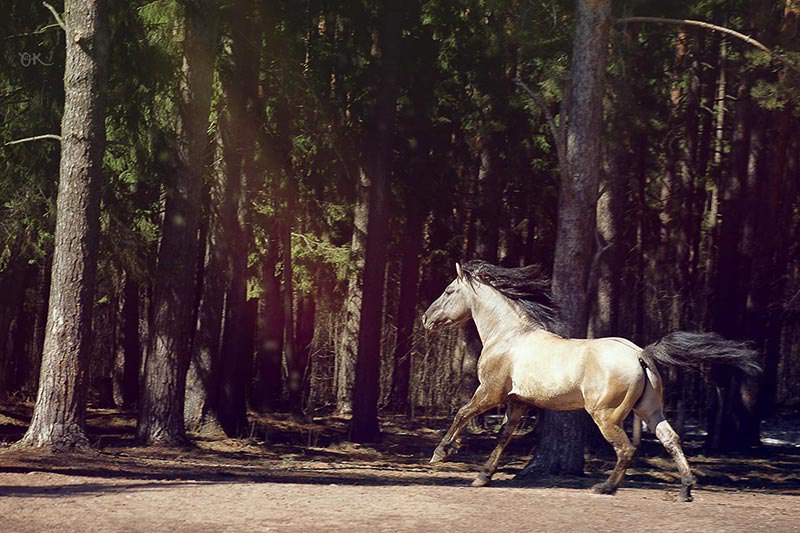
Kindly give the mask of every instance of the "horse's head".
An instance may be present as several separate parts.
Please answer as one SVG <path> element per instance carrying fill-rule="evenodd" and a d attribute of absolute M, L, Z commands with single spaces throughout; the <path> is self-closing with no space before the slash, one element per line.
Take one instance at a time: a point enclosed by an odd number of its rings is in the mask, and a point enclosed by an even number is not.
<path fill-rule="evenodd" d="M 471 317 L 470 295 L 468 291 L 469 283 L 460 266 L 456 262 L 456 277 L 447 287 L 441 296 L 433 302 L 422 316 L 422 325 L 431 332 L 468 321 Z"/>

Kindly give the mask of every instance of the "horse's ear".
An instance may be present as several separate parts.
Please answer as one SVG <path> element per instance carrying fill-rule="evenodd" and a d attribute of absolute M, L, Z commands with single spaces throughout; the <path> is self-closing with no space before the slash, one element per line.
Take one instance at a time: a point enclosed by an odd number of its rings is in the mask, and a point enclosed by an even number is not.
<path fill-rule="evenodd" d="M 457 277 L 462 280 L 464 276 L 460 265 L 457 261 L 455 265 Z"/>

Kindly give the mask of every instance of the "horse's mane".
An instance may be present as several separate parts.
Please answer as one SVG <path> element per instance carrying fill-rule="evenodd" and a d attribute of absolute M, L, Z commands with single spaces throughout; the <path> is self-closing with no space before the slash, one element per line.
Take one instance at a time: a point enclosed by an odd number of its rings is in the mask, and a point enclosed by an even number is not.
<path fill-rule="evenodd" d="M 476 280 L 489 285 L 506 297 L 517 303 L 533 324 L 538 327 L 548 331 L 556 331 L 560 329 L 561 323 L 558 308 L 553 301 L 550 289 L 550 278 L 543 273 L 541 266 L 537 264 L 514 268 L 496 266 L 481 260 L 472 260 L 462 265 L 462 271 L 469 282 Z"/>

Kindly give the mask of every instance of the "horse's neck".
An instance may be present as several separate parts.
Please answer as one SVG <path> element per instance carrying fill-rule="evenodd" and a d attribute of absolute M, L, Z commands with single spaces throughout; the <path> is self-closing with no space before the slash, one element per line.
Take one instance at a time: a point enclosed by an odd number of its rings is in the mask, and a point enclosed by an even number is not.
<path fill-rule="evenodd" d="M 516 305 L 510 300 L 491 287 L 481 284 L 474 292 L 472 298 L 472 316 L 484 347 L 492 341 L 504 336 L 516 333 L 526 327 L 526 323 Z"/>

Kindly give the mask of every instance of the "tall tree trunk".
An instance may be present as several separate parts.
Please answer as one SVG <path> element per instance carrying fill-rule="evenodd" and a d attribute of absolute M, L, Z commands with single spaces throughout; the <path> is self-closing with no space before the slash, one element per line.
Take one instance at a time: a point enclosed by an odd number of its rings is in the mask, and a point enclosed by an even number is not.
<path fill-rule="evenodd" d="M 297 316 L 295 332 L 295 344 L 296 350 L 294 359 L 292 362 L 293 368 L 289 371 L 299 377 L 300 386 L 292 392 L 291 404 L 296 407 L 297 412 L 302 412 L 305 407 L 304 402 L 310 366 L 310 356 L 316 320 L 316 303 L 313 293 L 300 296 L 297 306 Z M 313 415 L 309 411 L 308 416 Z"/>
<path fill-rule="evenodd" d="M 302 414 L 301 392 L 303 375 L 297 360 L 298 355 L 295 335 L 293 265 L 291 242 L 292 234 L 292 223 L 289 218 L 294 216 L 295 203 L 294 198 L 294 182 L 286 182 L 287 195 L 286 208 L 287 215 L 282 225 L 283 257 L 283 303 L 284 339 L 284 351 L 288 376 L 286 385 L 288 394 L 289 408 L 296 415 Z M 287 172 L 287 180 L 293 180 L 292 172 Z"/>
<path fill-rule="evenodd" d="M 410 92 L 410 97 L 416 118 L 413 123 L 414 135 L 411 144 L 411 163 L 409 168 L 408 185 L 404 190 L 404 201 L 407 220 L 401 243 L 400 291 L 396 316 L 397 334 L 394 355 L 394 368 L 392 385 L 391 404 L 395 411 L 411 415 L 411 403 L 409 397 L 414 326 L 419 293 L 420 269 L 420 257 L 424 242 L 424 226 L 430 207 L 429 202 L 430 190 L 427 185 L 433 172 L 433 162 L 430 154 L 433 147 L 432 139 L 436 50 L 433 38 L 433 30 L 430 25 L 423 25 L 419 27 L 420 37 L 413 52 L 418 59 Z M 414 1 L 415 21 L 421 21 L 420 4 Z"/>
<path fill-rule="evenodd" d="M 603 191 L 597 203 L 597 231 L 603 247 L 597 265 L 595 298 L 589 324 L 589 336 L 594 338 L 620 335 L 618 328 L 620 301 L 620 286 L 622 282 L 624 256 L 623 241 L 625 196 L 627 191 L 626 173 L 623 169 L 627 167 L 628 153 L 625 145 L 621 143 L 608 158 L 603 175 L 604 184 Z"/>
<path fill-rule="evenodd" d="M 211 183 L 204 192 L 206 207 L 204 225 L 205 242 L 201 243 L 204 252 L 200 256 L 203 266 L 197 322 L 186 381 L 184 412 L 185 429 L 197 433 L 215 434 L 222 430 L 218 414 L 220 375 L 219 368 L 223 318 L 225 305 L 227 250 L 221 212 L 227 188 L 228 174 L 222 152 L 222 129 L 225 124 L 224 113 L 220 106 L 218 123 L 215 138 L 215 163 L 213 167 Z"/>
<path fill-rule="evenodd" d="M 222 346 L 219 418 L 228 436 L 239 436 L 247 430 L 246 400 L 247 385 L 252 365 L 253 347 L 244 334 L 247 322 L 247 262 L 250 237 L 250 187 L 253 181 L 256 129 L 255 118 L 257 113 L 254 107 L 257 100 L 259 50 L 258 11 L 253 0 L 236 0 L 231 7 L 231 21 L 232 71 L 223 75 L 223 85 L 230 114 L 231 128 L 229 134 L 223 136 L 228 177 L 223 213 L 223 225 L 230 264 L 230 283 L 227 290 Z"/>
<path fill-rule="evenodd" d="M 139 372 L 141 361 L 141 348 L 139 328 L 140 314 L 140 284 L 127 272 L 123 292 L 122 323 L 122 340 L 124 357 L 122 382 L 121 386 L 122 392 L 123 407 L 130 408 L 136 404 L 139 392 Z"/>
<path fill-rule="evenodd" d="M 97 394 L 95 406 L 99 408 L 111 408 L 115 407 L 113 383 L 114 364 L 117 351 L 117 336 L 118 326 L 117 322 L 119 299 L 118 282 L 114 281 L 112 275 L 112 279 L 107 281 L 108 285 L 104 303 L 96 304 L 93 313 L 93 349 L 91 365 L 92 386 Z"/>
<path fill-rule="evenodd" d="M 37 289 L 37 300 L 35 308 L 35 319 L 33 329 L 32 347 L 30 356 L 32 368 L 27 377 L 27 382 L 30 390 L 38 390 L 38 381 L 40 374 L 43 351 L 47 328 L 46 327 L 49 304 L 52 275 L 52 254 L 47 254 L 43 259 L 40 266 L 42 272 Z"/>
<path fill-rule="evenodd" d="M 352 415 L 352 398 L 355 375 L 355 365 L 358 349 L 358 335 L 362 302 L 364 266 L 369 208 L 370 183 L 366 173 L 362 167 L 359 172 L 353 218 L 353 231 L 351 239 L 347 294 L 344 306 L 344 322 L 341 341 L 336 351 L 335 375 L 337 404 L 335 413 L 340 416 Z"/>
<path fill-rule="evenodd" d="M 798 189 L 796 183 L 797 169 L 792 167 L 792 154 L 798 154 L 798 129 L 793 117 L 795 106 L 788 102 L 783 109 L 771 112 L 774 130 L 768 136 L 776 141 L 770 144 L 772 154 L 769 159 L 769 180 L 764 186 L 766 194 L 761 205 L 759 225 L 759 235 L 756 240 L 760 247 L 757 257 L 768 258 L 754 272 L 763 274 L 754 280 L 751 296 L 763 326 L 759 339 L 765 358 L 758 399 L 758 409 L 760 417 L 765 418 L 774 414 L 778 382 L 778 367 L 782 356 L 787 357 L 781 347 L 781 339 L 783 327 L 783 312 L 774 302 L 779 301 L 785 290 L 789 260 L 788 249 L 780 233 L 776 232 L 775 228 L 791 227 L 792 201 Z M 786 0 L 779 38 L 780 45 L 787 50 L 797 51 L 800 46 L 796 40 L 800 30 L 800 2 L 796 0 Z M 794 70 L 784 68 L 778 77 L 781 82 L 797 86 L 800 76 Z"/>
<path fill-rule="evenodd" d="M 608 37 L 611 20 L 611 0 L 580 0 L 578 6 L 573 54 L 567 154 L 569 168 L 561 185 L 559 200 L 558 225 L 553 275 L 553 294 L 561 308 L 565 322 L 562 334 L 575 338 L 586 337 L 588 322 L 588 307 L 587 287 L 595 237 L 599 169 L 602 164 L 603 102 Z M 530 463 L 523 471 L 523 475 L 540 474 L 582 474 L 584 460 L 585 414 L 581 412 L 561 413 L 549 412 L 544 416 L 541 440 Z"/>
<path fill-rule="evenodd" d="M 149 331 L 149 342 L 139 406 L 140 410 L 137 439 L 144 444 L 176 445 L 185 442 L 184 403 L 186 375 L 191 357 L 195 292 L 195 281 L 198 241 L 198 208 L 200 204 L 204 167 L 209 146 L 207 133 L 217 36 L 218 8 L 216 0 L 185 1 L 184 57 L 182 81 L 179 97 L 180 130 L 176 172 L 168 186 L 152 306 L 152 326 Z"/>
<path fill-rule="evenodd" d="M 477 178 L 477 197 L 482 200 L 478 208 L 478 216 L 475 222 L 475 253 L 478 258 L 494 264 L 498 263 L 499 247 L 499 223 L 501 204 L 501 195 L 499 190 L 496 145 L 492 132 L 484 131 L 479 141 L 479 166 Z M 464 350 L 458 393 L 458 405 L 465 405 L 470 399 L 479 385 L 477 365 L 482 349 L 482 344 L 474 323 L 469 323 L 466 327 Z M 478 419 L 473 419 L 470 423 L 470 427 L 480 423 Z"/>
<path fill-rule="evenodd" d="M 20 443 L 25 446 L 44 447 L 59 451 L 85 448 L 89 445 L 85 433 L 86 384 L 85 379 L 91 347 L 90 341 L 99 233 L 99 203 L 105 135 L 105 106 L 104 97 L 110 44 L 107 5 L 104 0 L 65 0 L 66 59 L 64 80 L 65 90 L 65 103 L 62 121 L 60 173 L 52 273 L 52 284 L 38 394 L 30 426 Z"/>
<path fill-rule="evenodd" d="M 477 179 L 478 198 L 482 199 L 479 209 L 479 216 L 477 222 L 477 236 L 476 254 L 477 258 L 494 264 L 498 263 L 499 243 L 499 220 L 501 216 L 501 192 L 499 188 L 497 153 L 498 148 L 494 138 L 495 134 L 489 131 L 484 131 L 481 135 L 479 142 L 479 167 Z"/>
<path fill-rule="evenodd" d="M 411 357 L 418 291 L 419 279 L 420 257 L 422 246 L 424 221 L 422 216 L 414 210 L 409 218 L 403 238 L 400 280 L 400 292 L 397 313 L 397 334 L 394 357 L 394 372 L 392 386 L 392 404 L 394 411 L 409 413 L 409 386 L 411 371 Z"/>
<path fill-rule="evenodd" d="M 353 396 L 353 417 L 351 427 L 351 439 L 356 442 L 373 442 L 379 437 L 378 411 L 379 383 L 384 286 L 388 232 L 388 196 L 392 162 L 392 144 L 395 128 L 396 106 L 398 94 L 398 83 L 402 13 L 400 0 L 387 0 L 383 5 L 381 29 L 379 33 L 380 61 L 380 79 L 375 104 L 374 141 L 368 142 L 370 161 L 366 166 L 370 182 L 369 210 L 363 279 L 363 287 L 359 327 L 358 348 Z"/>
<path fill-rule="evenodd" d="M 745 333 L 744 327 L 747 305 L 747 288 L 750 282 L 751 264 L 753 256 L 755 216 L 749 197 L 756 182 L 756 161 L 763 147 L 763 126 L 758 119 L 761 115 L 754 105 L 750 93 L 753 82 L 752 73 L 745 73 L 739 82 L 734 111 L 729 174 L 720 181 L 720 218 L 711 305 L 713 329 L 728 337 L 742 338 Z M 742 382 L 738 375 L 715 375 L 716 399 L 711 408 L 706 446 L 710 450 L 748 448 L 752 443 L 745 433 L 749 433 L 743 424 L 751 418 L 746 411 L 754 412 L 755 402 L 748 382 Z M 759 13 L 755 4 L 750 7 L 755 19 Z"/>
<path fill-rule="evenodd" d="M 262 411 L 277 408 L 281 398 L 282 386 L 282 366 L 284 322 L 280 278 L 276 271 L 279 254 L 277 238 L 271 238 L 268 244 L 268 251 L 262 263 L 262 295 L 259 302 L 257 343 L 254 386 L 251 395 L 251 401 L 255 409 Z"/>

